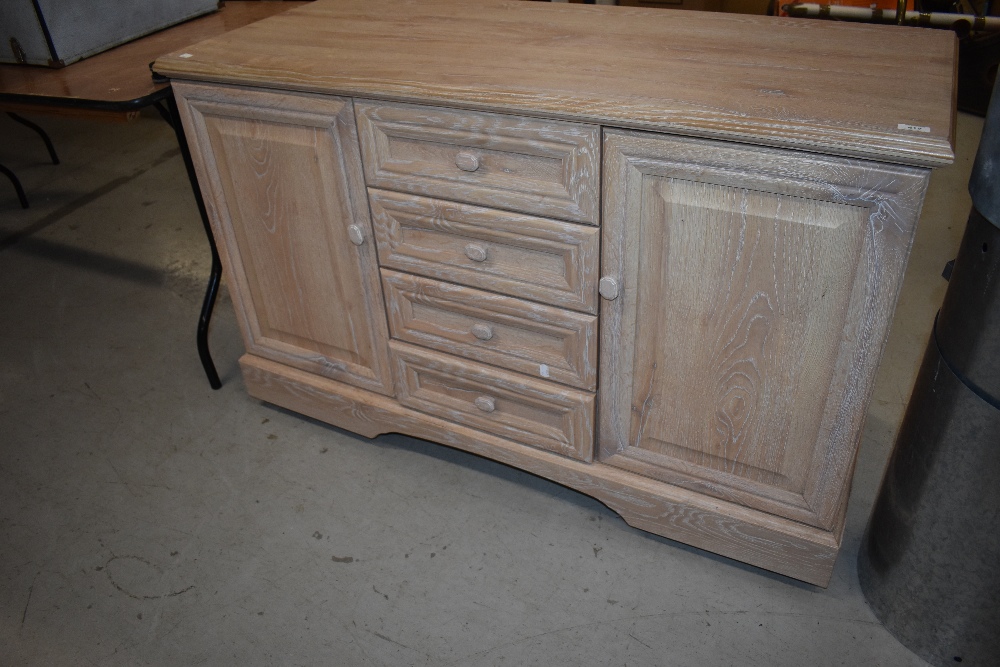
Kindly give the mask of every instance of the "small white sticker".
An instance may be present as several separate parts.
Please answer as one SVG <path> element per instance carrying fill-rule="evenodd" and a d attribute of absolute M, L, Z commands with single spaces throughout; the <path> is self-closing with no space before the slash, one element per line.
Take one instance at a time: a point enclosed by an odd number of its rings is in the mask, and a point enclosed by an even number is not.
<path fill-rule="evenodd" d="M 545 364 L 540 364 L 539 371 L 541 377 L 546 378 L 550 378 L 549 367 Z"/>
<path fill-rule="evenodd" d="M 904 130 L 920 132 L 927 133 L 931 133 L 931 127 L 919 126 L 901 123 L 897 125 L 899 130 Z"/>
<path fill-rule="evenodd" d="M 180 58 L 189 58 L 193 57 L 193 55 L 189 53 L 184 53 L 177 56 Z"/>

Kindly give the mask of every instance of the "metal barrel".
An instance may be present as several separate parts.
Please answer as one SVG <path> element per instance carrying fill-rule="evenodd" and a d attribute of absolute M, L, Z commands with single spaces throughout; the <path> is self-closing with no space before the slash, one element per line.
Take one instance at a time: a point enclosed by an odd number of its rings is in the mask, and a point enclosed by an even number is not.
<path fill-rule="evenodd" d="M 970 185 L 974 203 L 946 293 L 861 546 L 858 565 L 861 587 L 876 616 L 899 641 L 933 665 L 1000 665 L 1000 225 L 1000 105 L 996 87 Z"/>

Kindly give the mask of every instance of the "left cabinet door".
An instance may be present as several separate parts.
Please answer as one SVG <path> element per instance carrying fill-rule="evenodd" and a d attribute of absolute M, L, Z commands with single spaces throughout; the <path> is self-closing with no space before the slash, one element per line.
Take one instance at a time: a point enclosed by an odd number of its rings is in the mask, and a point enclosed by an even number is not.
<path fill-rule="evenodd" d="M 387 395 L 392 395 L 387 326 L 351 99 L 176 82 L 173 86 L 248 353 Z"/>

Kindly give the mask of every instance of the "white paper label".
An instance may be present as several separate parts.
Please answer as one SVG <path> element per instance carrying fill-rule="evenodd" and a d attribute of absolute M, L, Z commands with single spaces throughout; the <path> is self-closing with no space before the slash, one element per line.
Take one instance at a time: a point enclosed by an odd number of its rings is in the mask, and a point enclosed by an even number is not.
<path fill-rule="evenodd" d="M 540 376 L 544 378 L 550 378 L 549 367 L 545 364 L 540 364 L 539 369 Z"/>
<path fill-rule="evenodd" d="M 908 124 L 898 123 L 898 129 L 900 130 L 917 131 L 915 132 L 931 133 L 931 127 L 917 126 Z"/>

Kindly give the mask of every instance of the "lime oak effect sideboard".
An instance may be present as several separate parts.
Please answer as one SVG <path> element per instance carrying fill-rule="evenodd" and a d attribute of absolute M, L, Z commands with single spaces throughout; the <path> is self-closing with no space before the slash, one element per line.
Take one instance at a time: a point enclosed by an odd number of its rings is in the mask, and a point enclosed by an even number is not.
<path fill-rule="evenodd" d="M 950 32 L 749 16 L 491 0 L 322 0 L 158 59 L 156 70 L 171 77 L 244 338 L 243 375 L 250 395 L 369 437 L 394 431 L 460 448 L 537 474 L 599 499 L 633 526 L 825 587 L 839 549 L 860 435 L 931 169 L 953 161 L 955 38 Z"/>

